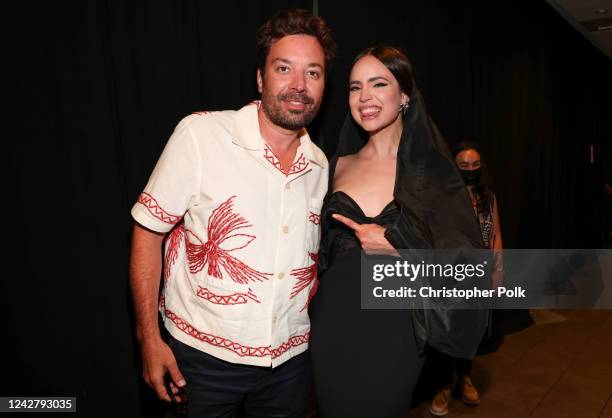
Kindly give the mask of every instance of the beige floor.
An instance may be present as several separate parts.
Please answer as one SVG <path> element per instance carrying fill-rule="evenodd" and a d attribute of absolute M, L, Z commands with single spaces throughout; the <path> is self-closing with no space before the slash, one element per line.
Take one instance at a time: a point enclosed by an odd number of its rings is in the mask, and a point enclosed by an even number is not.
<path fill-rule="evenodd" d="M 497 352 L 479 357 L 474 361 L 473 380 L 481 394 L 481 404 L 477 407 L 469 407 L 462 404 L 460 400 L 455 400 L 450 404 L 448 418 L 467 417 L 510 418 L 528 417 L 533 418 L 594 418 L 601 417 L 612 418 L 612 310 L 593 310 L 589 311 L 534 311 L 536 325 L 524 331 L 507 336 L 503 345 Z M 410 411 L 409 418 L 432 417 L 428 410 L 429 405 L 425 403 Z"/>

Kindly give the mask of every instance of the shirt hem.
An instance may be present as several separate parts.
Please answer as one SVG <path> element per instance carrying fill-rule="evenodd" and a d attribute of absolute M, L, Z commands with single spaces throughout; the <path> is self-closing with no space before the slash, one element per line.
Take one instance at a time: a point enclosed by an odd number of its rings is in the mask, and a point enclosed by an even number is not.
<path fill-rule="evenodd" d="M 165 318 L 164 323 L 165 327 L 172 337 L 189 346 L 224 361 L 237 364 L 249 365 L 274 368 L 279 366 L 294 357 L 308 350 L 308 341 L 290 348 L 280 355 L 274 358 L 269 354 L 260 356 L 248 355 L 240 355 L 229 349 L 218 347 L 208 343 L 200 341 L 192 337 L 176 326 L 172 321 Z"/>

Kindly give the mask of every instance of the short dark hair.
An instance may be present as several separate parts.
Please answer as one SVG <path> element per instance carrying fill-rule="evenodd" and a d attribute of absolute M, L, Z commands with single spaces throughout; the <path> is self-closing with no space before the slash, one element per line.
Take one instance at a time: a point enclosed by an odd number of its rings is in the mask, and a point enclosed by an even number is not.
<path fill-rule="evenodd" d="M 273 40 L 277 40 L 289 35 L 303 34 L 312 36 L 316 38 L 323 49 L 325 57 L 325 69 L 329 67 L 335 55 L 336 44 L 333 38 L 331 30 L 322 18 L 317 16 L 313 16 L 309 11 L 301 9 L 288 9 L 280 12 L 271 18 L 258 29 L 256 38 L 258 67 L 263 73 L 266 61 Z"/>
<path fill-rule="evenodd" d="M 365 56 L 373 56 L 383 63 L 383 64 L 393 75 L 397 80 L 402 91 L 409 96 L 411 94 L 413 86 L 413 75 L 411 63 L 406 54 L 400 49 L 395 47 L 382 45 L 367 48 L 358 54 L 354 60 L 353 64 Z"/>

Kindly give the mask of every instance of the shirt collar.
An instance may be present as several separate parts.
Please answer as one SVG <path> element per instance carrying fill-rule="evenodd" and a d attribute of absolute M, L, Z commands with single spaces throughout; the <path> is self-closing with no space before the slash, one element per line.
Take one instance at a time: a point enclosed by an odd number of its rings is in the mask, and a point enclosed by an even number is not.
<path fill-rule="evenodd" d="M 263 150 L 266 144 L 260 133 L 259 123 L 257 111 L 262 103 L 258 100 L 250 103 L 237 111 L 233 129 L 232 138 L 232 142 L 248 150 Z M 301 150 L 308 159 L 315 164 L 321 167 L 326 167 L 327 163 L 327 159 L 322 151 L 314 146 L 306 130 L 302 129 L 299 136 Z"/>

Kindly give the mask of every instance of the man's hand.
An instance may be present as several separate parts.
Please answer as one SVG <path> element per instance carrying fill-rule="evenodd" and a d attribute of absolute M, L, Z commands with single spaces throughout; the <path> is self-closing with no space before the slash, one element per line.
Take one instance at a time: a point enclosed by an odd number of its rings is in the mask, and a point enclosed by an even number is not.
<path fill-rule="evenodd" d="M 185 401 L 179 395 L 180 388 L 185 386 L 186 382 L 178 367 L 175 357 L 170 348 L 163 340 L 159 339 L 141 342 L 141 351 L 143 362 L 143 376 L 146 383 L 154 389 L 160 399 L 169 402 L 171 401 L 170 397 L 164 384 L 164 376 L 168 371 L 170 378 L 170 387 L 174 395 L 178 398 L 179 402 Z"/>
<path fill-rule="evenodd" d="M 349 218 L 339 214 L 333 214 L 332 217 L 352 229 L 359 240 L 362 248 L 367 254 L 382 254 L 397 255 L 398 253 L 385 237 L 385 228 L 376 224 L 360 224 L 354 221 Z"/>
<path fill-rule="evenodd" d="M 162 261 L 162 254 L 161 250 L 164 234 L 149 230 L 135 223 L 133 234 L 130 264 L 130 280 L 136 315 L 137 336 L 140 343 L 143 362 L 143 376 L 146 383 L 154 389 L 160 399 L 170 402 L 170 397 L 164 385 L 164 377 L 167 371 L 170 377 L 170 389 L 173 394 L 180 394 L 180 389 L 186 383 L 178 368 L 175 358 L 170 348 L 161 338 L 158 323 L 158 300 Z"/>

